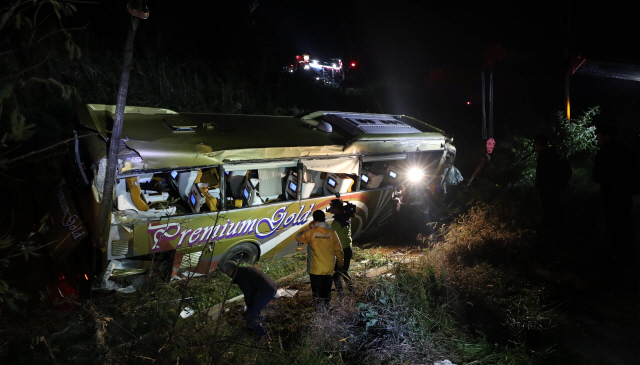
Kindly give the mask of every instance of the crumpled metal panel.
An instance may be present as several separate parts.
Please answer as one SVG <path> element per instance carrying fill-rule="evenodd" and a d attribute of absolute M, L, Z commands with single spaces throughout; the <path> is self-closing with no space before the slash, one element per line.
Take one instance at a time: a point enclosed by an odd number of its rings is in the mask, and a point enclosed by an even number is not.
<path fill-rule="evenodd" d="M 350 136 L 342 132 L 335 131 L 328 133 L 319 131 L 307 120 L 293 117 L 178 113 L 165 109 L 137 107 L 126 107 L 123 131 L 123 140 L 126 147 L 120 151 L 120 158 L 123 162 L 119 167 L 119 174 L 125 174 L 132 171 L 181 168 L 197 166 L 209 166 L 243 161 L 349 155 L 373 153 L 415 152 L 442 149 L 447 139 L 436 129 L 423 123 L 426 128 L 433 131 L 400 136 L 391 134 Z M 87 105 L 88 113 L 79 115 L 83 125 L 100 132 L 103 140 L 91 139 L 92 144 L 101 146 L 91 149 L 96 155 L 93 161 L 98 161 L 106 151 L 106 141 L 109 137 L 115 107 L 107 105 Z"/>
<path fill-rule="evenodd" d="M 128 147 L 136 151 L 142 157 L 138 160 L 130 159 L 126 165 L 120 169 L 120 174 L 132 170 L 145 170 L 167 168 L 174 168 L 192 166 L 196 166 L 219 165 L 223 162 L 213 154 L 211 146 L 202 145 L 172 144 L 161 143 L 133 140 L 128 140 L 126 143 Z"/>

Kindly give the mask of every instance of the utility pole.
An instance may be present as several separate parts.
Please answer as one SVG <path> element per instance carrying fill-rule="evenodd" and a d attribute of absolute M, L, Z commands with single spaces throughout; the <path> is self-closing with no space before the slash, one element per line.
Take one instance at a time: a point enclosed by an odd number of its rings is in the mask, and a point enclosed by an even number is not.
<path fill-rule="evenodd" d="M 126 6 L 131 17 L 131 21 L 125 47 L 122 76 L 121 76 L 115 112 L 113 129 L 109 141 L 109 145 L 102 198 L 99 220 L 101 236 L 101 243 L 106 242 L 110 229 L 111 214 L 112 210 L 115 178 L 117 166 L 118 154 L 120 148 L 122 127 L 127 95 L 132 56 L 134 39 L 137 27 L 140 19 L 147 19 L 149 15 L 148 9 L 143 0 L 131 0 Z"/>
<path fill-rule="evenodd" d="M 571 10 L 571 0 L 567 0 L 567 34 L 565 52 L 565 59 L 567 63 L 571 66 L 570 44 L 571 32 L 570 24 Z M 564 82 L 565 84 L 565 89 L 566 115 L 567 119 L 569 122 L 571 117 L 570 108 L 570 77 L 576 70 L 571 71 L 571 67 L 569 67 L 569 71 L 566 73 Z"/>

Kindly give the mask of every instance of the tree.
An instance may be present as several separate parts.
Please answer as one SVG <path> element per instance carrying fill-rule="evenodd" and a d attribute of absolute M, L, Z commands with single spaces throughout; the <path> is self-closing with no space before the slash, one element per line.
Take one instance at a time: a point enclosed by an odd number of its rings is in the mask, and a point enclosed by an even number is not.
<path fill-rule="evenodd" d="M 589 108 L 589 109 L 580 116 L 569 121 L 562 111 L 557 113 L 557 118 L 552 126 L 549 140 L 561 157 L 568 160 L 573 171 L 570 187 L 576 190 L 590 190 L 593 185 L 589 176 L 590 165 L 596 150 L 595 127 L 592 120 L 599 112 L 599 106 Z M 533 140 L 529 138 L 516 137 L 512 151 L 514 156 L 513 167 L 518 170 L 519 176 L 514 185 L 532 185 L 535 178 L 536 156 L 533 149 Z"/>
<path fill-rule="evenodd" d="M 66 21 L 77 11 L 73 3 L 48 0 L 14 0 L 0 10 L 0 74 L 0 174 L 18 165 L 9 161 L 26 161 L 17 156 L 33 156 L 27 152 L 36 147 L 43 147 L 42 142 L 29 140 L 37 130 L 36 122 L 30 119 L 32 115 L 48 115 L 47 108 L 60 102 L 68 103 L 74 93 L 74 89 L 53 77 L 48 67 L 51 60 L 61 52 L 71 59 L 80 58 L 81 52 L 71 35 L 71 29 L 66 27 Z M 23 257 L 27 260 L 43 247 L 26 234 L 31 212 L 21 205 L 19 197 L 26 184 L 23 180 L 6 175 L 3 178 L 6 189 L 0 201 L 1 210 L 0 227 L 0 314 L 5 306 L 14 310 L 19 310 L 18 300 L 26 300 L 26 296 L 14 288 L 3 279 L 3 271 L 8 267 L 11 258 Z M 55 146 L 57 141 L 52 137 L 46 142 Z M 65 45 L 64 50 L 58 51 L 61 44 Z M 6 219 L 5 214 L 11 217 Z M 46 95 L 43 99 L 43 91 Z"/>
<path fill-rule="evenodd" d="M 121 140 L 121 134 L 127 95 L 133 48 L 133 42 L 135 37 L 135 33 L 140 19 L 146 19 L 149 15 L 148 10 L 141 0 L 134 1 L 127 5 L 131 18 L 131 22 L 125 48 L 123 66 L 115 112 L 114 123 L 109 141 L 109 146 L 103 191 L 99 221 L 103 232 L 109 229 L 110 225 L 110 220 L 113 203 L 113 195 L 117 163 Z"/>
<path fill-rule="evenodd" d="M 35 123 L 28 119 L 26 111 L 46 108 L 47 103 L 43 103 L 42 91 L 59 91 L 59 100 L 68 101 L 75 92 L 71 86 L 66 85 L 50 75 L 47 66 L 62 43 L 70 59 L 81 58 L 81 51 L 71 36 L 72 29 L 66 27 L 65 23 L 77 10 L 72 2 L 60 2 L 52 0 L 15 0 L 7 7 L 1 9 L 0 24 L 0 69 L 4 70 L 0 77 L 0 169 L 7 168 L 6 163 L 10 155 L 18 153 L 21 143 L 29 139 L 34 133 Z"/>

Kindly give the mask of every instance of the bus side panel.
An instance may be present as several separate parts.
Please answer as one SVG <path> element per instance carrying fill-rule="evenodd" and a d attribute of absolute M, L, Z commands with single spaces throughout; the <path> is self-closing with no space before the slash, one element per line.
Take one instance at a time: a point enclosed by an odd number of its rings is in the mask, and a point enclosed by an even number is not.
<path fill-rule="evenodd" d="M 132 252 L 126 257 L 134 257 L 175 250 L 180 257 L 202 251 L 207 247 L 200 260 L 217 261 L 230 248 L 240 243 L 249 242 L 256 244 L 260 251 L 260 259 L 272 258 L 276 247 L 287 237 L 295 238 L 295 234 L 303 228 L 312 218 L 312 211 L 319 208 L 316 202 L 287 202 L 283 204 L 276 204 L 229 211 L 205 214 L 171 217 L 149 222 L 135 222 L 134 227 L 134 237 L 132 245 Z M 213 246 L 213 252 L 209 251 Z M 208 264 L 209 267 L 216 267 Z"/>
<path fill-rule="evenodd" d="M 174 268 L 199 273 L 205 273 L 215 268 L 217 263 L 230 248 L 238 244 L 247 242 L 255 244 L 260 249 L 260 260 L 282 257 L 295 253 L 300 249 L 295 238 L 296 234 L 304 229 L 312 219 L 312 212 L 319 209 L 324 210 L 329 207 L 331 201 L 335 197 L 325 197 L 308 199 L 301 202 L 290 202 L 215 213 L 164 218 L 156 221 L 146 222 L 137 222 L 134 226 L 132 253 L 126 256 L 130 258 L 175 250 Z M 355 239 L 374 234 L 390 222 L 393 212 L 390 205 L 392 190 L 388 188 L 344 194 L 341 199 L 351 202 L 357 206 L 356 216 L 352 219 L 352 234 Z M 327 214 L 328 221 L 332 219 L 332 214 Z"/>
<path fill-rule="evenodd" d="M 357 239 L 367 236 L 370 236 L 380 232 L 386 225 L 390 223 L 393 215 L 392 203 L 392 189 L 387 188 L 343 194 L 340 199 L 356 205 L 356 216 L 351 219 L 352 225 L 352 238 Z M 299 246 L 293 233 L 284 238 L 274 249 L 274 258 L 278 258 L 290 255 L 300 251 L 305 252 L 304 246 Z M 331 201 L 334 197 L 305 199 L 302 203 L 315 204 L 314 210 L 319 209 L 325 210 L 329 206 Z M 327 222 L 331 222 L 333 218 L 332 214 L 327 213 Z"/>
<path fill-rule="evenodd" d="M 394 208 L 392 196 L 393 192 L 393 188 L 383 188 L 374 190 L 357 192 L 343 195 L 342 199 L 346 201 L 351 201 L 357 208 L 355 217 L 351 219 L 352 225 L 352 239 L 357 240 L 376 235 L 380 233 L 385 226 L 391 223 L 394 213 Z"/>

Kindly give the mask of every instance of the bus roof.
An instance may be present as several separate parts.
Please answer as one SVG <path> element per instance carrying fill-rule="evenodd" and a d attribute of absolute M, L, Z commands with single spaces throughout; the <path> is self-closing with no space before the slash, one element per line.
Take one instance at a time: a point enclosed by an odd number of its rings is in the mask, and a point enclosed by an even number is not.
<path fill-rule="evenodd" d="M 442 150 L 447 142 L 443 131 L 412 118 L 397 115 L 332 112 L 316 112 L 300 117 L 282 116 L 194 113 L 177 113 L 168 109 L 126 106 L 122 135 L 125 147 L 120 154 L 125 164 L 121 166 L 120 173 L 132 170 L 148 170 L 213 165 L 270 159 L 283 159 L 345 155 Z M 80 124 L 99 133 L 102 138 L 93 140 L 94 148 L 90 148 L 95 160 L 106 156 L 106 143 L 112 128 L 115 110 L 115 105 L 87 104 L 85 110 L 79 110 Z M 328 132 L 327 123 L 332 131 Z"/>

